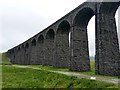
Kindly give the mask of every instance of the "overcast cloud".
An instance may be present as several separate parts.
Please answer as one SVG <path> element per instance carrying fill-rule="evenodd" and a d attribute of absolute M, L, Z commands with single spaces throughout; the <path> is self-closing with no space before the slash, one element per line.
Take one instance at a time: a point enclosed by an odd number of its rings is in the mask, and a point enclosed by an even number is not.
<path fill-rule="evenodd" d="M 65 15 L 72 10 L 82 3 L 86 1 L 87 0 L 0 0 L 0 52 L 4 52 L 13 47 L 23 42 L 36 34 L 53 23 L 60 18 Z M 93 17 L 90 22 L 88 26 L 89 31 L 88 29 L 90 45 L 90 55 L 92 55 L 92 57 L 95 53 L 95 37 L 94 32 L 95 22 L 95 18 Z"/>

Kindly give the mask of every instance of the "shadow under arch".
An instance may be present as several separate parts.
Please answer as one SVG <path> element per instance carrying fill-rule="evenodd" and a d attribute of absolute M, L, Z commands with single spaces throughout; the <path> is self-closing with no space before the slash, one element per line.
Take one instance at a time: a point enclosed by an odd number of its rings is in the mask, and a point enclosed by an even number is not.
<path fill-rule="evenodd" d="M 21 52 L 21 47 L 19 45 L 16 49 L 16 57 L 20 57 L 15 59 L 17 60 L 16 61 L 18 64 L 22 62 L 20 61 L 21 59 L 20 60 L 21 56 L 20 58 L 21 54 L 20 56 Z"/>
<path fill-rule="evenodd" d="M 42 43 L 43 45 L 44 41 L 44 36 L 43 35 L 39 35 L 37 42 L 40 43 Z"/>
<path fill-rule="evenodd" d="M 55 36 L 55 33 L 53 29 L 51 29 L 47 32 L 46 37 L 46 39 L 50 39 L 53 40 Z"/>
<path fill-rule="evenodd" d="M 32 48 L 34 46 L 36 46 L 36 40 L 34 38 L 31 43 Z"/>
<path fill-rule="evenodd" d="M 94 9 L 88 8 L 90 7 L 86 7 L 82 9 L 76 14 L 76 15 L 73 21 L 73 30 L 71 34 L 72 39 L 71 48 L 72 46 L 71 51 L 72 51 L 71 53 L 72 57 L 71 62 L 71 70 L 82 71 L 90 71 L 90 64 L 89 53 L 88 44 L 88 40 L 87 29 L 88 23 L 90 20 L 95 14 L 93 10 Z"/>
<path fill-rule="evenodd" d="M 37 64 L 37 52 L 36 54 L 37 47 L 36 46 L 37 42 L 35 38 L 33 38 L 31 42 L 31 46 L 30 50 L 31 48 L 30 53 L 30 64 Z"/>
<path fill-rule="evenodd" d="M 97 43 L 98 48 L 95 49 L 97 49 L 96 56 L 98 57 L 97 59 L 98 65 L 96 65 L 96 70 L 97 74 L 105 75 L 109 75 L 114 76 L 120 75 L 119 68 L 118 66 L 120 62 L 120 61 L 119 57 L 120 59 L 119 47 L 117 33 L 117 29 L 116 25 L 115 14 L 120 4 L 119 2 L 102 2 L 102 3 L 99 10 L 99 14 L 96 16 L 98 17 L 97 20 L 97 29 L 99 34 L 95 37 L 100 40 L 96 41 Z"/>
<path fill-rule="evenodd" d="M 25 46 L 25 62 L 24 63 L 28 65 L 29 63 L 30 65 L 30 50 L 29 46 L 30 48 L 29 43 L 26 43 Z"/>
<path fill-rule="evenodd" d="M 55 67 L 59 67 L 68 68 L 69 66 L 70 59 L 69 52 L 69 39 L 70 25 L 68 21 L 64 20 L 65 21 L 62 21 L 59 25 L 57 30 L 55 42 L 55 46 L 56 50 L 55 55 L 56 64 Z"/>
<path fill-rule="evenodd" d="M 17 64 L 15 60 L 15 53 L 14 49 L 11 49 L 10 52 L 10 62 L 14 64 Z"/>
<path fill-rule="evenodd" d="M 20 60 L 21 64 L 25 64 L 25 58 L 24 58 L 25 57 L 25 47 L 23 43 L 21 47 L 21 51 L 20 52 L 21 52 L 21 56 L 20 57 L 21 57 L 21 60 Z M 22 57 L 21 56 L 22 56 Z"/>
<path fill-rule="evenodd" d="M 45 60 L 43 61 L 43 65 L 53 66 L 54 64 L 54 57 L 53 59 L 54 55 L 54 43 L 55 33 L 53 29 L 49 29 L 46 34 L 45 40 L 44 43 L 44 48 L 45 56 Z"/>
<path fill-rule="evenodd" d="M 78 12 L 74 19 L 73 24 L 73 26 L 75 26 L 83 28 L 87 28 L 88 23 L 90 20 L 95 14 L 93 10 L 91 8 L 87 7 L 85 8 L 84 8 Z"/>
<path fill-rule="evenodd" d="M 38 47 L 37 52 L 37 63 L 41 65 L 43 65 L 44 57 L 44 36 L 43 35 L 39 35 L 38 39 L 37 40 L 37 49 Z"/>

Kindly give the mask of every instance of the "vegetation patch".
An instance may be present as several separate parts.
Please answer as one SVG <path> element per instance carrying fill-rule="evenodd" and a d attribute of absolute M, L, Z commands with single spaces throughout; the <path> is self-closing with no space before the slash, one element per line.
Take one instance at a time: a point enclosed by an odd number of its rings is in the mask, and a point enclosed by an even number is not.
<path fill-rule="evenodd" d="M 3 88 L 110 88 L 108 87 L 112 88 L 116 88 L 119 86 L 109 83 L 108 83 L 97 81 L 85 79 L 81 79 L 73 76 L 69 76 L 61 74 L 53 73 L 54 72 L 49 72 L 42 70 L 38 70 L 27 68 L 22 68 L 14 67 L 10 65 L 4 65 L 2 66 L 3 70 L 2 68 L 3 76 L 3 85 L 2 83 Z"/>
<path fill-rule="evenodd" d="M 7 56 L 7 53 L 0 53 L 1 61 L 0 59 L 0 64 L 5 65 L 11 65 L 11 64 Z"/>
<path fill-rule="evenodd" d="M 94 76 L 106 78 L 116 79 L 120 78 L 120 76 L 111 76 L 97 75 L 95 73 L 95 61 L 93 60 L 90 61 L 91 70 L 88 72 L 83 72 L 71 71 L 70 69 L 66 68 L 54 68 L 53 66 L 49 66 L 35 65 L 28 65 L 28 66 L 42 69 L 48 70 L 61 71 L 70 72 L 74 72 L 82 74 Z"/>
<path fill-rule="evenodd" d="M 47 70 L 62 71 L 72 72 L 68 69 L 62 68 L 55 68 L 51 66 L 34 65 L 27 65 L 31 67 L 36 67 L 41 69 L 40 71 L 39 69 L 25 68 L 13 67 L 10 62 L 8 58 L 7 57 L 6 53 L 3 53 L 2 56 L 2 69 L 0 69 L 2 72 L 2 88 L 118 88 L 118 86 L 114 84 L 102 82 L 93 80 L 83 79 L 78 78 L 73 76 L 69 76 L 46 71 Z M 94 62 L 91 63 L 92 67 L 91 72 L 80 72 L 86 74 L 90 74 L 92 75 L 94 71 Z M 46 70 L 44 70 L 45 68 Z M 80 73 L 79 71 L 78 73 Z"/>

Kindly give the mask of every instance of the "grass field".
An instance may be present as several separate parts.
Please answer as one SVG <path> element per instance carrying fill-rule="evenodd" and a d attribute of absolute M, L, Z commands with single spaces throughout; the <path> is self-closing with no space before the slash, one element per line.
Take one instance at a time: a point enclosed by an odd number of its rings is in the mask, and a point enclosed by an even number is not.
<path fill-rule="evenodd" d="M 29 66 L 42 69 L 48 70 L 61 71 L 74 72 L 75 72 L 77 71 L 72 71 L 67 68 L 55 68 L 51 66 L 47 66 L 37 65 L 29 65 Z M 95 75 L 95 68 L 95 64 L 94 60 L 92 60 L 90 61 L 91 71 L 87 72 L 77 72 L 78 73 L 88 75 Z M 120 75 L 119 77 L 117 76 L 108 76 L 100 75 L 96 75 L 97 76 L 107 77 L 108 79 L 108 77 L 111 78 L 120 78 Z"/>
<path fill-rule="evenodd" d="M 118 86 L 113 84 L 102 82 L 91 80 L 83 79 L 79 79 L 79 78 L 72 76 L 68 76 L 60 74 L 55 73 L 47 72 L 43 70 L 35 70 L 28 68 L 23 68 L 25 69 L 9 66 L 11 65 L 4 65 L 3 68 L 3 88 L 111 88 L 109 87 L 115 88 Z"/>
<path fill-rule="evenodd" d="M 61 74 L 53 73 L 54 72 L 49 72 L 42 70 L 37 70 L 29 68 L 25 68 L 13 67 L 7 58 L 5 52 L 2 56 L 2 83 L 3 81 L 2 86 L 2 88 L 103 88 L 103 89 L 104 90 L 104 88 L 114 88 L 118 88 L 118 86 L 114 84 L 108 83 L 97 81 L 85 79 L 81 79 L 73 76 L 69 76 Z M 47 66 L 35 65 L 30 67 L 38 67 L 42 69 L 52 70 L 69 71 L 69 69 L 58 69 L 51 67 Z M 93 64 L 94 64 L 94 62 L 90 63 Z M 91 69 L 94 70 L 94 69 L 95 68 Z"/>

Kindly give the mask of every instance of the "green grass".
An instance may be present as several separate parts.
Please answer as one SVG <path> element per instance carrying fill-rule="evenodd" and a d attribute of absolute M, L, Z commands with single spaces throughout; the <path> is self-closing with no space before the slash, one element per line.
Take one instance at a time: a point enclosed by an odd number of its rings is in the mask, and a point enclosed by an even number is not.
<path fill-rule="evenodd" d="M 69 71 L 67 72 L 71 71 L 67 68 L 56 68 L 52 66 L 48 66 L 38 65 L 29 65 L 27 66 L 38 68 L 48 70 L 61 71 Z"/>
<path fill-rule="evenodd" d="M 29 66 L 38 68 L 43 69 L 49 70 L 62 71 L 74 72 L 76 71 L 72 71 L 67 68 L 54 68 L 53 66 L 49 66 L 37 65 L 29 65 Z M 89 72 L 80 72 L 80 73 L 92 75 L 95 75 L 95 65 L 94 67 L 95 62 L 92 60 L 90 61 L 91 67 L 91 71 Z"/>
<path fill-rule="evenodd" d="M 120 75 L 119 77 L 117 76 L 109 76 L 99 75 L 95 75 L 95 61 L 93 60 L 90 61 L 91 71 L 87 72 L 80 72 L 72 71 L 67 68 L 54 68 L 53 66 L 49 66 L 35 65 L 29 65 L 29 66 L 42 69 L 48 70 L 61 71 L 74 72 L 87 75 L 91 75 L 92 76 L 93 75 L 99 77 L 110 78 L 114 79 L 112 78 L 118 79 L 116 78 L 120 78 Z"/>
<path fill-rule="evenodd" d="M 118 86 L 110 83 L 108 83 L 97 81 L 90 80 L 86 79 L 82 79 L 72 76 L 68 76 L 51 72 L 49 72 L 42 70 L 35 70 L 34 68 L 34 70 L 30 68 L 23 68 L 13 67 L 9 61 L 6 55 L 6 53 L 2 54 L 2 76 L 3 82 L 2 84 L 3 88 L 118 88 Z M 49 70 L 64 71 L 70 71 L 69 69 L 61 68 L 55 68 L 51 66 L 34 65 L 28 65 L 32 67 L 37 67 L 37 68 Z M 91 72 L 78 72 L 80 73 L 92 75 L 94 74 L 94 62 L 91 62 Z"/>
<path fill-rule="evenodd" d="M 112 83 L 107 83 L 103 82 L 90 80 L 86 79 L 80 79 L 76 77 L 72 76 L 68 76 L 60 74 L 48 72 L 43 70 L 38 70 L 27 68 L 22 68 L 14 67 L 10 65 L 3 65 L 3 88 L 117 88 L 117 85 L 111 84 Z"/>
<path fill-rule="evenodd" d="M 94 60 L 90 60 L 90 71 L 88 72 L 81 72 L 79 73 L 90 75 L 95 75 L 95 61 Z"/>

